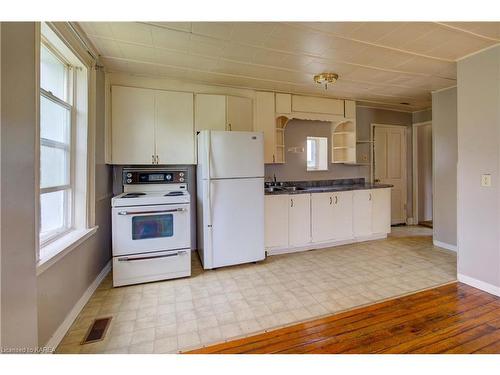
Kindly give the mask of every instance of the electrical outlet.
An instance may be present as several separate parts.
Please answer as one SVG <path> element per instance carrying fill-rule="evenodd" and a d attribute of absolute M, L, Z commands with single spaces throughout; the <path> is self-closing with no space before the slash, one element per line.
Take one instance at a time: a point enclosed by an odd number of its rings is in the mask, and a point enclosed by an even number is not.
<path fill-rule="evenodd" d="M 491 187 L 491 175 L 489 174 L 483 174 L 481 177 L 481 186 L 484 187 Z"/>

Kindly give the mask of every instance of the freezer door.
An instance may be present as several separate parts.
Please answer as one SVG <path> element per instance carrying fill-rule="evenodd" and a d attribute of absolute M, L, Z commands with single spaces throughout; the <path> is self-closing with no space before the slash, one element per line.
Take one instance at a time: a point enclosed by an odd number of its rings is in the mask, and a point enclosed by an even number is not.
<path fill-rule="evenodd" d="M 207 150 L 210 160 L 210 164 L 209 171 L 211 179 L 227 178 L 264 177 L 264 159 L 263 134 L 258 132 L 215 131 L 211 131 L 209 138 L 209 150 Z"/>
<path fill-rule="evenodd" d="M 264 260 L 265 256 L 264 243 L 264 194 L 262 177 L 252 179 L 218 180 L 205 181 L 210 185 L 209 191 L 210 196 L 209 209 L 211 228 L 211 246 L 205 246 L 205 251 L 210 247 L 212 258 L 212 268 Z"/>

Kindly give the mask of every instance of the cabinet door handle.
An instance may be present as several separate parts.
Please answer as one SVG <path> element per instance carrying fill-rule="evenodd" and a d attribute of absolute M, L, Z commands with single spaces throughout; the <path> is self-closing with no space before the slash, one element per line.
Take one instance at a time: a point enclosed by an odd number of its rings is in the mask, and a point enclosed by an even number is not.
<path fill-rule="evenodd" d="M 293 199 L 291 199 L 291 207 L 295 206 L 294 205 Z"/>
<path fill-rule="evenodd" d="M 232 128 L 230 123 L 229 122 L 228 127 L 229 131 L 232 131 Z"/>
<path fill-rule="evenodd" d="M 275 161 L 275 155 L 273 153 L 273 164 Z"/>
<path fill-rule="evenodd" d="M 335 204 L 339 203 L 338 202 L 338 196 L 335 196 Z"/>
<path fill-rule="evenodd" d="M 372 199 L 372 195 L 373 194 L 369 193 L 369 201 L 373 200 Z"/>
<path fill-rule="evenodd" d="M 152 164 L 155 164 L 155 155 L 152 155 Z"/>
<path fill-rule="evenodd" d="M 160 156 L 156 155 L 156 164 L 159 164 L 159 157 Z"/>
<path fill-rule="evenodd" d="M 332 205 L 332 197 L 330 195 L 330 205 Z"/>

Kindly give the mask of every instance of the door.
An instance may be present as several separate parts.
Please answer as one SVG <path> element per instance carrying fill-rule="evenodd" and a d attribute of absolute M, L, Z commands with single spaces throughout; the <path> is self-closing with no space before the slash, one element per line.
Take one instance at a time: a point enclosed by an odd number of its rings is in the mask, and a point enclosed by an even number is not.
<path fill-rule="evenodd" d="M 417 170 L 417 198 L 418 222 L 432 222 L 433 201 L 432 164 L 432 125 L 430 124 L 417 126 L 417 135 L 416 139 L 417 153 L 415 162 Z"/>
<path fill-rule="evenodd" d="M 379 234 L 390 233 L 391 217 L 390 218 L 391 192 L 391 188 L 385 188 L 383 189 L 375 189 L 371 190 L 372 194 L 372 232 L 375 234 Z"/>
<path fill-rule="evenodd" d="M 173 250 L 175 249 L 190 248 L 190 217 L 188 204 L 171 205 L 140 206 L 112 208 L 113 256 L 136 254 L 159 251 L 169 249 Z"/>
<path fill-rule="evenodd" d="M 222 95 L 204 94 L 197 94 L 195 97 L 195 127 L 197 131 L 209 129 L 210 130 L 226 130 L 226 96 Z"/>
<path fill-rule="evenodd" d="M 111 152 L 113 164 L 152 164 L 154 159 L 155 149 L 154 126 L 155 120 L 154 116 L 155 104 L 155 91 L 153 90 L 119 86 L 113 86 L 112 89 L 111 99 L 112 103 L 111 114 L 112 148 Z"/>
<path fill-rule="evenodd" d="M 264 163 L 263 134 L 259 132 L 232 132 L 210 131 L 208 143 L 210 158 L 210 175 L 211 179 L 226 178 L 264 177 Z"/>
<path fill-rule="evenodd" d="M 345 240 L 353 237 L 353 191 L 347 191 L 345 192 L 340 192 L 332 194 L 333 210 L 332 216 L 333 218 L 331 226 L 333 233 L 333 238 L 336 240 Z"/>
<path fill-rule="evenodd" d="M 275 117 L 275 97 L 273 92 L 256 92 L 255 97 L 256 104 L 255 107 L 256 115 L 255 124 L 255 131 L 263 132 L 264 136 L 264 163 L 273 163 L 275 159 L 274 157 L 275 149 L 276 118 Z"/>
<path fill-rule="evenodd" d="M 156 117 L 156 154 L 158 157 L 158 164 L 195 164 L 195 145 L 193 115 L 193 93 L 158 91 L 156 94 L 156 109 L 155 113 Z"/>
<path fill-rule="evenodd" d="M 210 185 L 209 191 L 208 214 L 211 218 L 212 242 L 212 257 L 213 261 L 212 268 L 251 262 L 262 260 L 265 256 L 264 243 L 264 182 L 262 177 L 252 179 L 232 179 L 204 181 Z M 206 243 L 203 251 L 207 251 Z"/>
<path fill-rule="evenodd" d="M 372 195 L 371 190 L 358 190 L 353 192 L 353 231 L 354 237 L 359 237 L 370 236 L 372 233 Z"/>
<path fill-rule="evenodd" d="M 312 219 L 311 232 L 312 242 L 322 242 L 329 241 L 334 239 L 334 199 L 332 193 L 316 193 L 311 195 L 311 221 Z"/>
<path fill-rule="evenodd" d="M 253 110 L 252 101 L 250 98 L 246 98 L 233 96 L 227 96 L 227 130 L 234 131 L 253 131 Z"/>
<path fill-rule="evenodd" d="M 289 246 L 301 246 L 309 244 L 311 240 L 311 219 L 310 221 L 311 214 L 310 212 L 311 194 L 298 194 L 294 195 L 290 195 L 289 202 Z"/>
<path fill-rule="evenodd" d="M 392 126 L 376 125 L 374 129 L 374 172 L 375 182 L 390 184 L 394 186 L 391 193 L 391 223 L 394 224 L 406 223 L 407 213 L 407 182 L 406 163 L 407 159 L 406 154 L 406 128 L 402 126 Z"/>
<path fill-rule="evenodd" d="M 276 195 L 272 196 L 268 195 L 265 198 L 265 248 L 282 247 L 286 247 L 288 244 L 288 211 L 289 195 Z"/>

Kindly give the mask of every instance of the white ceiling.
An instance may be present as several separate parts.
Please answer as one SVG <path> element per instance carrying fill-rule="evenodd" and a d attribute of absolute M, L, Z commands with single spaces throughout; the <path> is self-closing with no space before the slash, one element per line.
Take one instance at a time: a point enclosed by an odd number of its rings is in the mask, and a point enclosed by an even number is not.
<path fill-rule="evenodd" d="M 394 108 L 413 110 L 428 108 L 431 104 L 431 91 L 452 86 L 456 84 L 456 60 L 500 42 L 500 22 L 457 22 L 451 23 L 429 22 L 197 22 L 157 22 L 153 23 L 115 22 L 81 22 L 81 27 L 102 57 L 102 62 L 108 71 L 169 77 L 213 84 L 348 98 L 366 102 L 383 103 Z M 325 71 L 333 71 L 340 75 L 338 82 L 326 90 L 312 81 L 313 75 Z M 411 105 L 401 105 L 402 101 Z"/>

